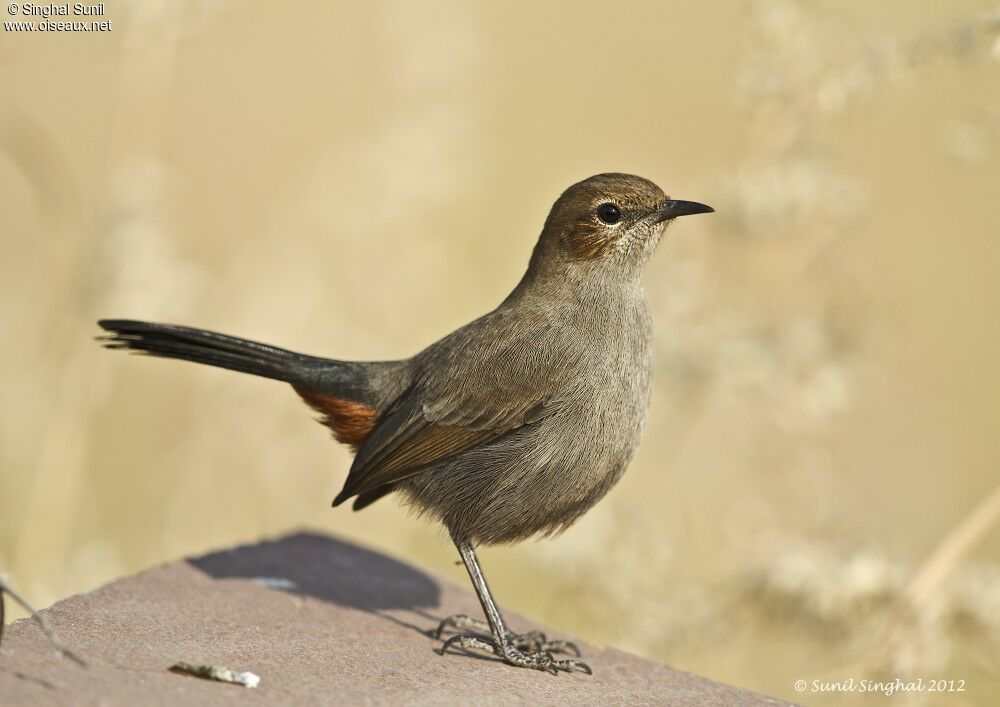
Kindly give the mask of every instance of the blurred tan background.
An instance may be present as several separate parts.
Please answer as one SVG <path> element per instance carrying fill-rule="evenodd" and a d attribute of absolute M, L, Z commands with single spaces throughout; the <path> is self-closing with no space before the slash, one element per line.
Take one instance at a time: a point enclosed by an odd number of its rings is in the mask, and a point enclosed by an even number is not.
<path fill-rule="evenodd" d="M 106 2 L 110 34 L 4 33 L 0 49 L 0 314 L 4 323 L 0 410 L 0 571 L 40 606 L 165 560 L 308 526 L 329 530 L 465 582 L 447 538 L 388 499 L 359 514 L 330 507 L 350 460 L 295 396 L 280 384 L 183 363 L 130 358 L 100 350 L 91 340 L 99 316 L 153 319 L 212 328 L 312 353 L 355 359 L 403 357 L 496 305 L 519 278 L 551 201 L 569 184 L 599 171 L 628 171 L 651 178 L 676 197 L 710 202 L 719 213 L 673 226 L 646 274 L 657 336 L 656 393 L 643 447 L 622 483 L 582 521 L 559 539 L 485 551 L 484 562 L 502 605 L 578 634 L 717 678 L 808 703 L 845 704 L 858 696 L 798 694 L 793 681 L 871 676 L 965 680 L 966 693 L 880 700 L 894 704 L 997 704 L 1000 699 L 1000 326 L 1000 7 L 985 1 L 662 2 L 136 2 Z"/>

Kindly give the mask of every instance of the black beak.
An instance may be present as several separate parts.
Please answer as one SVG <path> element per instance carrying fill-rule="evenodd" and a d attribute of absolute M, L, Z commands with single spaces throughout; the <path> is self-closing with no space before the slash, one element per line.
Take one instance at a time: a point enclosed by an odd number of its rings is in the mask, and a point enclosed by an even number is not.
<path fill-rule="evenodd" d="M 714 208 L 698 202 L 678 200 L 667 200 L 654 215 L 654 223 L 658 223 L 675 218 L 680 216 L 714 212 Z"/>

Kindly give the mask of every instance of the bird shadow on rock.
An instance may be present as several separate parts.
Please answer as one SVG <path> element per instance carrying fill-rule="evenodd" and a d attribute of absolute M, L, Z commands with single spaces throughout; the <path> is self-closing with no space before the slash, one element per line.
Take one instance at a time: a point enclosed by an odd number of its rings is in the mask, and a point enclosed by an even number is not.
<path fill-rule="evenodd" d="M 189 559 L 188 563 L 214 578 L 244 578 L 257 580 L 266 586 L 368 612 L 429 637 L 433 628 L 423 628 L 385 612 L 391 610 L 406 610 L 423 619 L 437 623 L 438 619 L 425 610 L 439 607 L 441 588 L 432 577 L 408 565 L 376 552 L 319 533 L 300 532 L 278 539 L 209 554 L 199 558 Z"/>

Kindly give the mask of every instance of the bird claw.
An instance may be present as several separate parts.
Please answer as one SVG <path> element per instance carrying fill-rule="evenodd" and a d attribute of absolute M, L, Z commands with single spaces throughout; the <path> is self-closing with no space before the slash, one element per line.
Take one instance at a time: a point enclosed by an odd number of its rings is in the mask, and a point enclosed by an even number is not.
<path fill-rule="evenodd" d="M 572 654 L 577 657 L 582 656 L 579 648 L 574 642 L 557 639 L 549 641 L 544 632 L 533 630 L 522 634 L 509 634 L 509 640 L 515 648 L 523 652 L 534 653 Z M 444 618 L 432 634 L 435 639 L 440 639 L 445 630 L 449 628 L 467 631 L 472 631 L 487 635 L 491 634 L 491 629 L 487 623 L 464 614 L 458 614 Z"/>
<path fill-rule="evenodd" d="M 561 639 L 549 640 L 543 632 L 535 630 L 522 634 L 513 634 L 511 637 L 516 647 L 520 649 L 529 649 L 533 652 L 543 652 L 569 654 L 579 657 L 582 655 L 580 649 L 574 642 Z"/>
<path fill-rule="evenodd" d="M 451 646 L 456 645 L 466 652 L 485 652 L 498 656 L 510 665 L 541 670 L 557 676 L 560 671 L 571 672 L 578 670 L 592 676 L 592 670 L 584 661 L 575 658 L 557 659 L 547 650 L 527 652 L 517 646 L 513 637 L 509 636 L 501 643 L 480 634 L 457 634 L 447 639 L 439 650 L 439 654 L 444 655 Z"/>

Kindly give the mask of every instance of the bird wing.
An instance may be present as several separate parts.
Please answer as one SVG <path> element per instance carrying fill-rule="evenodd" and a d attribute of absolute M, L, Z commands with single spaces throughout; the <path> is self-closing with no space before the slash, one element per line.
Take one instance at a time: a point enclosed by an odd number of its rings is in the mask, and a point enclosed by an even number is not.
<path fill-rule="evenodd" d="M 423 371 L 388 411 L 357 453 L 343 490 L 334 501 L 334 506 L 355 495 L 367 493 L 400 480 L 555 413 L 576 358 L 534 326 L 514 326 L 508 333 L 502 321 L 493 321 L 488 336 L 482 335 L 483 323 L 454 333 L 416 357 Z"/>

